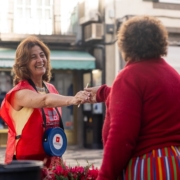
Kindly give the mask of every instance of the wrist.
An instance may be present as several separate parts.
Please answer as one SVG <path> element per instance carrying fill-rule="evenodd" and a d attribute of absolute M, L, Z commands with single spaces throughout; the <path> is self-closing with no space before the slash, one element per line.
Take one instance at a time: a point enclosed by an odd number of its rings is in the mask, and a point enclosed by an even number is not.
<path fill-rule="evenodd" d="M 69 96 L 66 101 L 66 106 L 74 105 L 73 96 Z"/>

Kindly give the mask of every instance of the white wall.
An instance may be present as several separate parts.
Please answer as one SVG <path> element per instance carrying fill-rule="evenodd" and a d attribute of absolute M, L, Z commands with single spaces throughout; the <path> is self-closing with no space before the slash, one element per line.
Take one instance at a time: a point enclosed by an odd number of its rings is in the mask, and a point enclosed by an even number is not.
<path fill-rule="evenodd" d="M 159 18 L 165 26 L 170 27 L 175 27 L 180 28 L 180 11 L 176 10 L 160 9 L 154 9 L 153 7 L 153 3 L 149 1 L 137 0 L 115 0 L 115 4 L 116 9 L 115 10 L 116 18 L 120 18 L 126 15 L 150 15 L 159 17 Z M 160 16 L 165 16 L 170 18 L 164 18 L 166 17 L 160 18 Z"/>
<path fill-rule="evenodd" d="M 180 52 L 179 54 L 180 50 L 180 47 L 176 46 L 169 46 L 168 49 L 168 53 L 166 57 L 163 58 L 169 63 L 167 64 L 170 64 L 179 74 L 180 72 Z"/>
<path fill-rule="evenodd" d="M 154 9 L 153 6 L 153 2 L 140 0 L 105 0 L 105 20 L 106 24 L 110 24 L 115 23 L 118 18 L 121 18 L 127 15 L 149 15 L 158 17 L 166 27 L 179 28 L 180 28 L 180 11 L 178 10 L 158 9 Z M 119 71 L 119 50 L 117 46 L 117 44 L 114 45 L 114 51 L 112 46 L 106 46 L 106 84 L 111 85 L 115 77 Z M 174 56 L 172 51 L 169 51 L 168 57 L 165 58 L 170 62 L 172 61 L 172 56 Z M 177 63 L 175 69 L 180 71 L 180 65 L 177 66 Z M 117 38 L 116 33 L 114 33 L 114 38 Z M 114 18 L 109 16 L 113 14 L 114 12 Z M 179 1 L 179 5 L 180 4 L 180 0 L 175 1 Z M 106 35 L 107 38 L 110 35 Z"/>

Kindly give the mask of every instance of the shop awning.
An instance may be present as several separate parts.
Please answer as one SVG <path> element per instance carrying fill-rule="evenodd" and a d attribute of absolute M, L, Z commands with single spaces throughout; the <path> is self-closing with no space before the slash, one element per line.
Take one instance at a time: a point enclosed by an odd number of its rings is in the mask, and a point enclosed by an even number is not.
<path fill-rule="evenodd" d="M 95 69 L 95 58 L 87 52 L 83 51 L 58 51 L 53 50 L 52 52 L 51 50 L 51 64 L 53 69 Z"/>
<path fill-rule="evenodd" d="M 53 69 L 71 69 L 78 70 L 82 69 L 86 70 L 91 69 L 95 69 L 95 58 L 87 52 L 83 51 L 72 51 L 66 50 L 68 51 L 56 50 L 51 50 L 51 54 L 50 57 L 51 61 L 51 65 Z M 15 50 L 13 49 L 0 49 L 0 68 L 12 68 L 13 64 L 14 64 Z"/>

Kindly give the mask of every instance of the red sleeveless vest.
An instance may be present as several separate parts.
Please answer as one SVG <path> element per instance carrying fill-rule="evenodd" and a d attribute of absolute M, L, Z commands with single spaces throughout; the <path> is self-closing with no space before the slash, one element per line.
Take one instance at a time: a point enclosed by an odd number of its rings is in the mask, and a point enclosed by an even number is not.
<path fill-rule="evenodd" d="M 13 92 L 17 91 L 21 89 L 28 89 L 34 91 L 36 90 L 26 81 L 21 81 L 11 90 L 6 94 L 6 96 L 3 101 L 1 106 L 1 110 L 0 114 L 3 119 L 8 126 L 8 137 L 6 150 L 5 159 L 5 163 L 10 163 L 12 160 L 15 151 L 16 149 L 16 158 L 19 160 L 42 160 L 47 156 L 43 149 L 42 142 L 44 130 L 43 125 L 43 120 L 41 112 L 41 109 L 37 108 L 34 109 L 32 113 L 24 127 L 20 138 L 15 148 L 15 141 L 16 143 L 15 137 L 19 134 L 16 134 L 15 128 L 13 123 L 9 106 L 10 106 L 9 101 Z M 45 83 L 50 93 L 60 94 L 58 92 L 52 84 L 46 83 Z M 52 108 L 44 108 L 44 111 L 46 115 L 50 112 L 57 112 Z M 59 126 L 57 116 L 53 116 L 56 118 L 54 118 L 56 122 L 54 126 L 55 127 Z M 58 110 L 61 115 L 61 108 L 58 108 Z M 52 124 L 51 121 L 50 124 Z"/>

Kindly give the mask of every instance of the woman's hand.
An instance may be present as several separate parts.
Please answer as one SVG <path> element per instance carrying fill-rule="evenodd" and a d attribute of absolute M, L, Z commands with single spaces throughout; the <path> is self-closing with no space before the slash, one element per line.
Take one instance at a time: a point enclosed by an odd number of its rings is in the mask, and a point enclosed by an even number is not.
<path fill-rule="evenodd" d="M 77 105 L 82 104 L 88 102 L 90 97 L 90 93 L 85 91 L 80 91 L 79 92 L 78 91 L 74 97 L 73 96 L 73 100 L 72 100 L 74 105 Z"/>
<path fill-rule="evenodd" d="M 94 87 L 84 88 L 84 91 L 89 93 L 89 96 L 86 102 L 92 103 L 96 103 L 97 102 L 96 97 L 97 90 L 101 87 L 100 86 L 96 86 Z"/>

